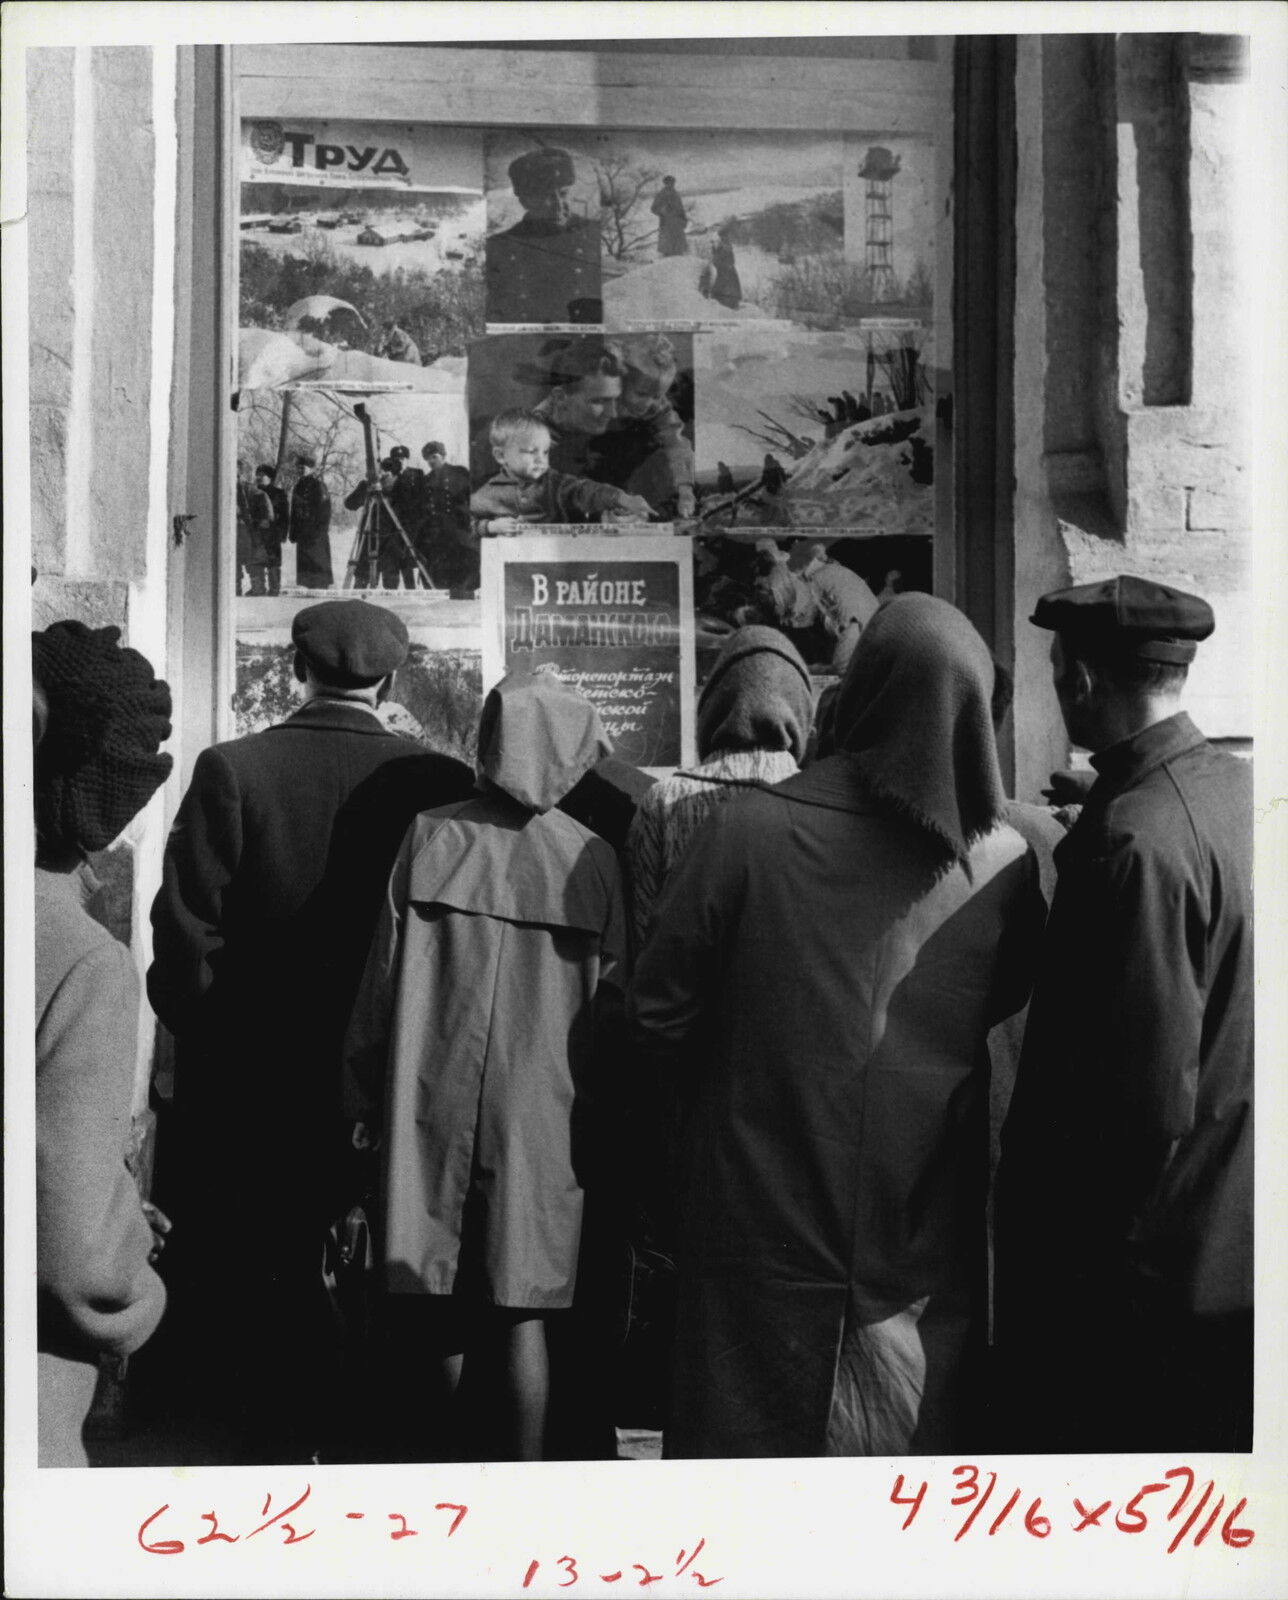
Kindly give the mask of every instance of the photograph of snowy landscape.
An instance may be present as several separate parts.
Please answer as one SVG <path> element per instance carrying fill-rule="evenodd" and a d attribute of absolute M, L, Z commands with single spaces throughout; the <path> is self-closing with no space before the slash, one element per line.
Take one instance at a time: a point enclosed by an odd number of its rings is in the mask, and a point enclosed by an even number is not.
<path fill-rule="evenodd" d="M 801 274 L 824 276 L 844 261 L 841 140 L 833 136 L 688 133 L 598 133 L 590 151 L 600 182 L 605 324 L 611 329 L 794 319 L 794 283 Z"/>
<path fill-rule="evenodd" d="M 700 520 L 705 528 L 843 525 L 885 535 L 929 534 L 933 527 L 933 401 L 927 369 L 931 363 L 930 329 L 909 319 L 874 319 L 839 338 L 780 327 L 712 331 L 695 338 L 696 470 Z"/>
<path fill-rule="evenodd" d="M 246 387 L 273 387 L 299 381 L 395 382 L 420 391 L 440 388 L 436 367 L 463 360 L 467 343 L 484 327 L 482 254 L 485 218 L 481 135 L 463 130 L 356 124 L 267 124 L 247 123 L 243 131 L 239 269 L 239 382 Z"/>

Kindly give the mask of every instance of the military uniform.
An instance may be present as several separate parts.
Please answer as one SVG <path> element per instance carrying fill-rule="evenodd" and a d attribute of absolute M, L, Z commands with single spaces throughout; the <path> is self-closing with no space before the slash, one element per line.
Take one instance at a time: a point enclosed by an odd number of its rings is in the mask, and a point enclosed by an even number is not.
<path fill-rule="evenodd" d="M 601 235 L 597 220 L 546 221 L 527 214 L 512 227 L 487 239 L 485 249 L 486 321 L 498 323 L 559 323 L 596 324 L 602 322 Z M 525 153 L 509 165 L 509 176 L 521 203 L 524 194 L 567 188 L 576 181 L 572 157 L 564 150 L 549 148 Z"/>
<path fill-rule="evenodd" d="M 330 495 L 321 479 L 310 474 L 299 477 L 293 489 L 291 499 L 289 538 L 297 547 L 297 582 L 302 586 L 312 588 L 331 588 L 334 583 L 329 537 L 331 514 Z"/>
<path fill-rule="evenodd" d="M 1253 1092 L 1252 848 L 1250 771 L 1244 763 L 1213 749 L 1186 715 L 1177 713 L 1092 756 L 1097 775 L 1077 824 L 1055 850 L 1058 879 L 1002 1147 L 997 1194 L 997 1339 L 1004 1366 L 1016 1385 L 1018 1428 L 1003 1444 L 1017 1450 L 1245 1450 L 1251 1447 Z M 1213 624 L 1205 603 L 1139 580 L 1119 579 L 1044 597 L 1033 620 L 1071 640 L 1089 629 L 1130 656 L 1183 663 Z"/>

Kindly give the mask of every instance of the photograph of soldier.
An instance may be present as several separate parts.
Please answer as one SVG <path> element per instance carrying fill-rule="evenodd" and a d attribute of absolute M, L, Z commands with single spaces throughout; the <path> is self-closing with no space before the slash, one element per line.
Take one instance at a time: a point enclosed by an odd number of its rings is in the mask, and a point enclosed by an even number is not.
<path fill-rule="evenodd" d="M 236 529 L 237 593 L 258 597 L 278 593 L 280 588 L 281 562 L 280 534 L 275 533 L 275 510 L 265 488 L 262 469 L 252 472 L 250 460 L 243 457 L 238 459 L 238 479 L 236 487 Z"/>
<path fill-rule="evenodd" d="M 647 501 L 658 521 L 689 517 L 696 502 L 694 489 L 692 335 L 642 333 L 607 337 L 583 333 L 554 337 L 535 334 L 494 335 L 471 348 L 468 393 L 471 434 L 471 468 L 475 489 L 496 471 L 488 429 L 497 412 L 516 408 L 536 412 L 550 428 L 550 466 L 560 472 L 615 487 Z"/>
<path fill-rule="evenodd" d="M 603 321 L 598 181 L 589 165 L 580 174 L 573 151 L 560 147 L 526 148 L 509 132 L 488 136 L 486 155 L 488 226 L 485 269 L 487 322 L 517 324 L 598 324 Z"/>
<path fill-rule="evenodd" d="M 432 390 L 484 327 L 483 263 L 485 220 L 481 131 L 405 124 L 326 123 L 291 118 L 289 138 L 243 145 L 239 257 L 239 384 L 245 389 L 298 381 L 397 381 Z"/>
<path fill-rule="evenodd" d="M 415 544 L 417 524 L 407 525 L 417 508 L 414 497 L 400 481 L 402 459 L 390 456 L 381 459 L 374 481 L 367 475 L 355 484 L 343 501 L 345 509 L 360 513 L 359 529 L 350 563 L 353 588 L 372 587 L 373 569 L 370 553 L 374 548 L 374 575 L 380 587 L 416 589 L 420 572 Z"/>
<path fill-rule="evenodd" d="M 705 526 L 843 526 L 888 535 L 931 533 L 934 513 L 933 337 L 929 326 L 907 319 L 892 319 L 882 325 L 826 334 L 763 324 L 710 330 L 695 342 L 696 428 L 696 481 L 700 518 Z"/>
<path fill-rule="evenodd" d="M 390 517 L 397 517 L 415 550 L 410 566 L 418 588 L 475 590 L 477 582 L 468 545 L 468 471 L 456 466 L 458 517 L 455 525 L 444 509 L 450 503 L 442 468 L 435 475 L 422 454 L 425 440 L 433 441 L 443 461 L 465 463 L 468 439 L 463 370 L 451 378 L 455 389 L 444 393 L 351 391 L 325 388 L 241 391 L 238 408 L 239 454 L 274 473 L 266 487 L 284 499 L 274 523 L 280 555 L 276 569 L 265 567 L 263 592 L 303 593 L 382 583 L 378 561 L 373 584 L 369 550 L 353 561 L 371 485 L 379 488 L 382 461 L 389 462 L 388 509 L 374 508 L 376 519 L 406 555 Z M 385 555 L 390 581 L 405 585 L 402 559 L 391 544 Z M 240 564 L 246 566 L 252 522 L 239 514 Z M 371 427 L 371 461 L 360 412 L 365 412 Z M 273 536 L 257 538 L 267 556 Z"/>
<path fill-rule="evenodd" d="M 425 463 L 422 478 L 422 510 L 418 548 L 433 577 L 435 587 L 448 589 L 453 598 L 471 598 L 479 585 L 479 554 L 469 510 L 470 476 L 467 466 L 449 463 L 446 445 L 440 440 L 430 440 L 422 447 L 421 456 Z"/>
<path fill-rule="evenodd" d="M 303 453 L 294 457 L 298 475 L 291 491 L 288 536 L 296 551 L 296 583 L 303 588 L 330 589 L 334 583 L 329 536 L 332 509 L 330 495 L 324 482 L 316 473 L 317 460 L 312 454 Z"/>

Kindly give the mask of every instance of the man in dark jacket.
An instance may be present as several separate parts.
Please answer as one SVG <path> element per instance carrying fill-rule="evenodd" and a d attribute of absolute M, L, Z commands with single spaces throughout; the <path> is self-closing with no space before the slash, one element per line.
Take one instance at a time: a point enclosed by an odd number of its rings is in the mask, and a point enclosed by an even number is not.
<path fill-rule="evenodd" d="M 486 239 L 486 321 L 504 323 L 598 324 L 602 319 L 601 252 L 598 218 L 574 215 L 570 194 L 577 177 L 572 155 L 562 149 L 551 147 L 527 152 L 510 163 L 508 173 L 516 198 L 526 213 L 518 223 Z"/>
<path fill-rule="evenodd" d="M 330 495 L 323 480 L 316 473 L 316 459 L 310 454 L 301 454 L 295 459 L 300 472 L 291 492 L 289 538 L 296 546 L 297 555 L 296 578 L 299 585 L 306 588 L 333 588 L 334 580 L 329 535 L 332 510 Z"/>
<path fill-rule="evenodd" d="M 156 1013 L 175 1036 L 175 1308 L 187 1310 L 185 1361 L 196 1391 L 229 1416 L 236 1405 L 243 1412 L 239 1459 L 308 1460 L 320 1443 L 322 1404 L 334 1387 L 322 1266 L 326 1230 L 354 1200 L 347 1130 L 339 1111 L 339 1048 L 392 859 L 413 816 L 470 794 L 474 777 L 467 767 L 388 732 L 375 714 L 408 650 L 407 630 L 393 612 L 350 599 L 310 606 L 294 619 L 295 672 L 307 692 L 304 707 L 277 726 L 202 752 L 166 848 L 163 881 L 152 910 L 155 953 L 147 988 Z"/>
<path fill-rule="evenodd" d="M 1016 1396 L 1008 1448 L 1057 1451 L 1248 1450 L 1251 1446 L 1252 1317 L 1253 1029 L 1251 794 L 1248 766 L 1213 749 L 1177 705 L 1189 661 L 1214 624 L 1206 602 L 1141 578 L 1122 577 L 1044 596 L 1031 620 L 1055 633 L 1051 652 L 1057 693 L 1071 741 L 1090 750 L 1097 776 L 1078 822 L 1055 850 L 1058 880 L 1002 1150 L 997 1192 L 999 1357 Z"/>

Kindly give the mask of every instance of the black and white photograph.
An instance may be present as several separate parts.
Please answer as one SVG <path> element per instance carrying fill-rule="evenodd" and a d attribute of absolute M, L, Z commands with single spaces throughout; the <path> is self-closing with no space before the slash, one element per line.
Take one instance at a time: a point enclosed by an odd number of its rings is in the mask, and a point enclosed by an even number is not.
<path fill-rule="evenodd" d="M 620 521 L 665 523 L 690 519 L 696 510 L 694 428 L 694 335 L 640 332 L 607 336 L 588 333 L 492 335 L 470 347 L 468 385 L 472 474 L 480 516 L 493 504 L 498 515 L 513 514 L 514 474 L 506 459 L 511 447 L 497 436 L 497 418 L 517 412 L 530 412 L 538 434 L 544 427 L 550 473 L 543 491 L 550 503 L 535 508 L 527 520 L 546 522 Z M 558 502 L 549 498 L 558 482 L 561 486 Z"/>
<path fill-rule="evenodd" d="M 803 332 L 792 328 L 713 330 L 695 338 L 695 453 L 698 512 L 703 528 L 839 524 L 893 537 L 933 532 L 935 440 L 932 333 L 924 322 L 885 318 L 832 334 Z"/>
<path fill-rule="evenodd" d="M 414 125 L 245 120 L 242 131 L 239 237 L 239 376 L 244 387 L 268 387 L 291 381 L 399 381 L 419 389 L 434 389 L 442 371 L 452 372 L 484 325 L 482 142 L 479 132 Z"/>
<path fill-rule="evenodd" d="M 600 325 L 603 320 L 600 230 L 601 186 L 597 167 L 586 151 L 584 134 L 503 129 L 486 136 L 487 228 L 485 274 L 487 323 L 505 325 Z"/>
<path fill-rule="evenodd" d="M 841 142 L 834 137 L 684 131 L 668 133 L 599 133 L 590 149 L 600 186 L 605 325 L 618 328 L 776 320 L 800 322 L 816 301 L 835 307 L 821 286 L 834 286 L 846 261 Z"/>
<path fill-rule="evenodd" d="M 1288 727 L 1284 510 L 1288 109 L 1283 8 L 1086 6 L 1059 18 L 941 7 L 665 7 L 403 4 L 125 8 L 9 0 L 3 33 L 6 1454 L 5 1594 L 550 1597 L 618 1588 L 684 1595 L 1277 1600 L 1288 1555 L 1288 1449 L 1279 1329 L 1288 1324 L 1281 1051 Z"/>
<path fill-rule="evenodd" d="M 436 394 L 368 383 L 353 389 L 305 386 L 240 391 L 238 408 L 236 514 L 237 595 L 245 598 L 369 589 L 434 590 L 442 598 L 472 599 L 478 584 L 478 551 L 469 516 L 468 436 L 464 394 L 457 374 L 452 388 Z"/>

